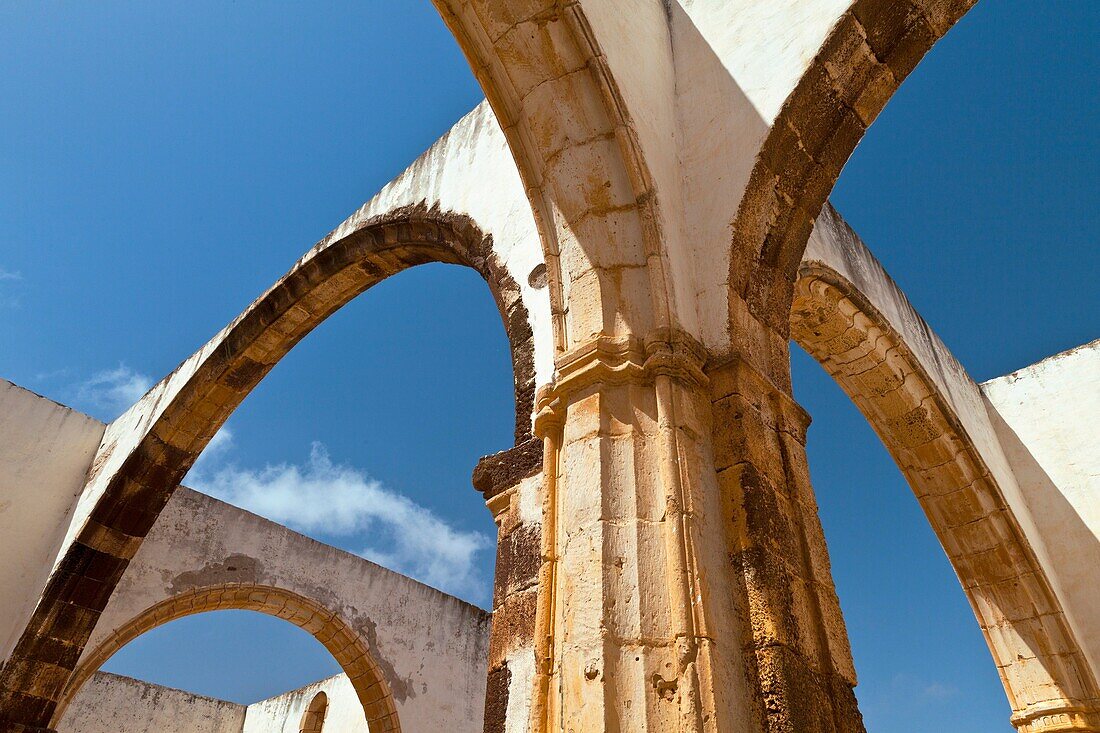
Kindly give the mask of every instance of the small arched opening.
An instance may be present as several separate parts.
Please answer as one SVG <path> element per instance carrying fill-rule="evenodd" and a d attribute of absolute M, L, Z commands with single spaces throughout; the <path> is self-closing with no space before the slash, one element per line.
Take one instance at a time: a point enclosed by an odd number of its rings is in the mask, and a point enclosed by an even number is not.
<path fill-rule="evenodd" d="M 321 733 L 325 720 L 328 709 L 328 696 L 323 690 L 314 696 L 307 707 L 303 715 L 299 728 L 300 733 Z"/>

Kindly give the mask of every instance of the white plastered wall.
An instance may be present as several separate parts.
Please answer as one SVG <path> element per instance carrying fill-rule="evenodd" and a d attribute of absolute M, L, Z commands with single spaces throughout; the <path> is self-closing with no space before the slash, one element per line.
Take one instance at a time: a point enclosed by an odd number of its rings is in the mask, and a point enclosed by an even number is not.
<path fill-rule="evenodd" d="M 782 106 L 801 79 L 829 33 L 851 4 L 850 0 L 674 0 L 669 5 L 673 32 L 677 104 L 679 115 L 679 155 L 682 168 L 682 200 L 689 202 L 683 221 L 685 252 L 679 256 L 690 260 L 692 295 L 698 312 L 699 338 L 709 347 L 721 350 L 728 345 L 728 282 L 733 221 L 759 151 Z"/>
<path fill-rule="evenodd" d="M 754 0 L 675 0 L 688 14 L 761 119 L 771 124 L 839 19 L 853 5 L 852 0 L 771 0 L 765 3 Z"/>
<path fill-rule="evenodd" d="M 91 677 L 71 704 L 58 727 L 58 733 L 192 733 L 241 733 L 245 718 L 246 706 L 227 702 L 108 673 L 97 673 Z"/>
<path fill-rule="evenodd" d="M 368 726 L 363 714 L 363 710 L 350 681 L 346 675 L 340 674 L 283 694 L 254 703 L 248 706 L 243 725 L 243 733 L 299 733 L 299 726 L 307 707 L 318 693 L 324 692 L 329 700 L 323 726 L 323 731 L 337 733 L 368 733 Z M 409 728 L 402 720 L 402 732 L 419 729 Z"/>
<path fill-rule="evenodd" d="M 391 688 L 402 729 L 410 733 L 447 729 L 453 733 L 481 733 L 486 683 L 490 613 L 359 557 L 315 541 L 275 523 L 182 486 L 175 493 L 127 569 L 85 649 L 85 658 L 115 631 L 152 606 L 188 590 L 235 582 L 260 584 L 290 591 L 313 601 L 337 615 L 370 642 L 373 660 L 382 668 Z"/>
<path fill-rule="evenodd" d="M 1100 339 L 1052 357 L 982 385 L 989 413 L 1019 484 L 1022 506 L 1012 508 L 1028 512 L 1045 549 L 1047 569 L 1094 674 L 1100 671 Z"/>
<path fill-rule="evenodd" d="M 103 423 L 0 379 L 0 646 L 0 662 L 7 659 L 31 615 L 46 582 L 52 561 L 62 542 L 67 524 L 104 431 Z"/>
<path fill-rule="evenodd" d="M 58 733 L 223 733 L 298 733 L 306 709 L 318 693 L 326 693 L 328 705 L 322 731 L 336 733 L 370 733 L 362 706 L 348 677 L 341 674 L 247 705 L 228 702 L 109 673 L 99 672 L 92 676 L 67 710 L 58 727 Z M 402 731 L 417 730 L 402 724 Z"/>
<path fill-rule="evenodd" d="M 583 10 L 610 69 L 638 139 L 647 172 L 654 186 L 677 323 L 720 352 L 728 346 L 728 281 L 732 223 L 759 149 L 781 108 L 802 77 L 836 23 L 851 6 L 851 0 L 680 0 L 639 2 L 626 14 L 617 0 L 582 0 Z"/>

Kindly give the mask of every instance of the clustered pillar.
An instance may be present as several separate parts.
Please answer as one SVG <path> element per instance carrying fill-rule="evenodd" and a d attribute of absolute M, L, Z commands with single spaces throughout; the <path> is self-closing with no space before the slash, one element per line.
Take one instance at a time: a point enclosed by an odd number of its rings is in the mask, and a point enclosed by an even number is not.
<path fill-rule="evenodd" d="M 864 731 L 853 693 L 855 676 L 806 465 L 804 443 L 808 418 L 788 394 L 739 358 L 716 361 L 687 333 L 666 329 L 649 338 L 603 337 L 558 359 L 555 382 L 540 391 L 534 428 L 542 441 L 541 471 L 517 471 L 507 487 L 487 491 L 500 529 L 486 724 L 486 733 L 547 733 L 551 731 L 797 731 L 801 733 L 856 733 Z M 509 463 L 508 453 L 489 461 Z"/>
<path fill-rule="evenodd" d="M 856 681 L 847 635 L 832 579 L 828 554 L 806 463 L 805 438 L 810 419 L 785 390 L 778 388 L 744 359 L 736 358 L 708 369 L 713 405 L 713 436 L 719 487 L 725 503 L 731 561 L 737 570 L 741 587 L 732 591 L 742 595 L 747 623 L 741 640 L 762 706 L 764 730 L 806 733 L 863 731 L 863 725 L 853 691 Z"/>

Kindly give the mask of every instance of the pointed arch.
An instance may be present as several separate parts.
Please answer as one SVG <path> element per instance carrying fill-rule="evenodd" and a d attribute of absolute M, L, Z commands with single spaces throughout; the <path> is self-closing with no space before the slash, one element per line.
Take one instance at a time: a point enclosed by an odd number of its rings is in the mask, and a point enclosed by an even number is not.
<path fill-rule="evenodd" d="M 746 300 L 751 311 L 777 329 L 786 330 L 792 289 L 811 229 L 849 157 L 869 127 L 905 79 L 926 54 L 978 0 L 855 0 L 838 22 L 783 105 L 760 149 L 734 219 L 730 279 L 733 294 Z"/>
<path fill-rule="evenodd" d="M 534 393 L 533 338 L 528 314 L 518 286 L 492 250 L 492 238 L 469 217 L 413 205 L 371 217 L 348 229 L 340 229 L 311 249 L 293 268 L 245 311 L 109 427 L 77 510 L 88 516 L 64 550 L 28 625 L 0 674 L 0 720 L 45 727 L 99 617 L 126 568 L 184 475 L 226 419 L 282 357 L 314 328 L 361 293 L 390 276 L 416 265 L 438 262 L 470 266 L 484 277 L 499 307 L 512 350 L 516 381 L 517 441 L 522 445 L 530 441 Z"/>
<path fill-rule="evenodd" d="M 801 263 L 790 316 L 791 337 L 820 363 L 850 397 L 878 435 L 910 485 L 955 570 L 988 645 L 1013 711 L 1013 724 L 1021 731 L 1042 730 L 1041 719 L 1054 716 L 1090 729 L 1100 723 L 1100 689 L 1060 601 L 1006 497 L 1003 482 L 1013 479 L 997 468 L 995 450 L 983 444 L 957 406 L 965 404 L 967 387 L 977 394 L 978 389 L 899 292 L 901 319 L 932 345 L 939 360 L 930 368 L 914 335 L 905 333 L 854 283 L 824 261 L 834 254 Z M 850 251 L 863 260 L 858 270 L 871 273 L 865 282 L 895 287 L 868 252 Z M 828 210 L 825 222 L 837 215 Z M 863 248 L 853 239 L 848 246 Z M 949 379 L 959 385 L 953 392 Z"/>

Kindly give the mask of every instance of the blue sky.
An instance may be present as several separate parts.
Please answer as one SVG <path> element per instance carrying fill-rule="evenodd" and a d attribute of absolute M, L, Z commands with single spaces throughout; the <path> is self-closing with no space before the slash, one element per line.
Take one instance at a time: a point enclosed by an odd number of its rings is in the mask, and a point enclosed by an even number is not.
<path fill-rule="evenodd" d="M 248 304 L 306 249 L 404 167 L 482 97 L 467 65 L 428 1 L 334 4 L 188 3 L 0 4 L 0 212 L 0 376 L 108 420 Z M 988 379 L 1100 336 L 1099 251 L 1093 241 L 1097 223 L 1096 84 L 1100 11 L 1090 0 L 984 0 L 930 55 L 870 130 L 831 198 L 977 380 Z M 490 593 L 493 524 L 468 479 L 477 458 L 511 444 L 511 375 L 503 329 L 484 283 L 470 270 L 438 265 L 411 270 L 373 289 L 331 318 L 290 354 L 232 417 L 226 435 L 193 473 L 191 482 L 249 504 L 324 541 L 373 557 L 485 606 Z M 814 417 L 809 440 L 811 466 L 861 682 L 857 692 L 871 731 L 1009 732 L 1007 704 L 973 616 L 939 545 L 900 474 L 859 413 L 812 360 L 795 350 L 796 396 Z M 107 669 L 228 699 L 251 701 L 333 673 L 336 665 L 312 639 L 281 621 L 224 611 L 175 622 L 138 639 L 108 663 Z M 295 511 L 293 491 L 337 493 L 341 516 Z M 434 538 L 416 546 L 398 541 L 410 528 Z"/>

